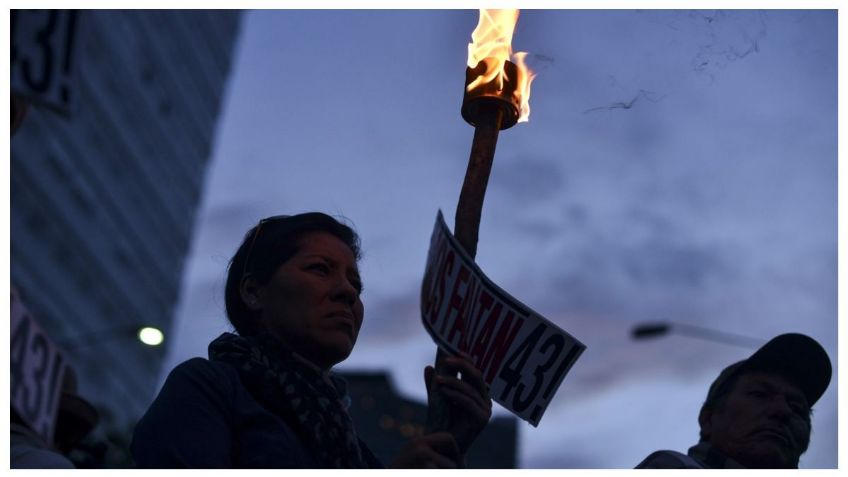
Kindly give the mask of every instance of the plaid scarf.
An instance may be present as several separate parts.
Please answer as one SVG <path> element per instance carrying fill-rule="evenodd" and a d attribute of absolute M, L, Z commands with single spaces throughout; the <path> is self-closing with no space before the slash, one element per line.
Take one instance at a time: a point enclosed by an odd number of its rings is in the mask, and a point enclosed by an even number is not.
<path fill-rule="evenodd" d="M 230 333 L 224 333 L 209 344 L 209 360 L 225 362 L 234 365 L 238 370 L 242 381 L 252 395 L 261 405 L 287 422 L 312 452 L 321 468 L 364 468 L 368 466 L 353 427 L 353 423 L 342 401 L 346 396 L 344 383 L 342 379 L 330 374 L 328 382 L 319 370 L 304 362 L 267 335 L 241 336 Z"/>

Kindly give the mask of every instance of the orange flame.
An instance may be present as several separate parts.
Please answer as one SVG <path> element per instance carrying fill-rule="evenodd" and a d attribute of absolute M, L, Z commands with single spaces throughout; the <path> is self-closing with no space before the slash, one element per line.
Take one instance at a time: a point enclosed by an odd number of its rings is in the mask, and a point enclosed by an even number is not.
<path fill-rule="evenodd" d="M 536 74 L 527 67 L 525 62 L 526 52 L 517 52 L 513 54 L 511 44 L 513 34 L 519 15 L 519 10 L 515 9 L 501 10 L 489 10 L 481 9 L 478 24 L 472 34 L 472 42 L 468 46 L 468 67 L 473 68 L 481 61 L 485 61 L 487 65 L 486 73 L 478 77 L 468 85 L 467 92 L 479 86 L 496 80 L 499 90 L 503 90 L 503 80 L 508 79 L 504 70 L 504 61 L 511 60 L 517 66 L 518 76 L 516 80 L 517 87 L 513 96 L 514 101 L 520 105 L 520 115 L 518 122 L 528 122 L 530 112 L 529 101 L 531 84 Z"/>

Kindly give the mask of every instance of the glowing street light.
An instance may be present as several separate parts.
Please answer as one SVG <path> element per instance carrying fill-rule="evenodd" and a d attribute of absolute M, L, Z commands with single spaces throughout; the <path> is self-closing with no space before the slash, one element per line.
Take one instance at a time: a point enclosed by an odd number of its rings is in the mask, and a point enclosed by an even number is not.
<path fill-rule="evenodd" d="M 151 347 L 159 347 L 164 341 L 164 334 L 160 329 L 150 326 L 139 327 L 138 325 L 120 325 L 122 326 L 109 327 L 96 331 L 82 334 L 57 340 L 56 344 L 66 351 L 73 351 L 94 346 L 99 346 L 107 342 L 135 339 L 143 345 Z"/>
<path fill-rule="evenodd" d="M 670 333 L 674 333 L 720 343 L 756 349 L 764 344 L 764 340 L 751 337 L 688 324 L 665 322 L 654 322 L 638 324 L 631 329 L 631 336 L 635 339 L 649 339 L 659 337 Z"/>
<path fill-rule="evenodd" d="M 158 329 L 153 327 L 144 327 L 139 330 L 137 335 L 139 340 L 144 344 L 150 346 L 158 346 L 162 344 L 164 340 L 164 336 L 162 332 Z"/>

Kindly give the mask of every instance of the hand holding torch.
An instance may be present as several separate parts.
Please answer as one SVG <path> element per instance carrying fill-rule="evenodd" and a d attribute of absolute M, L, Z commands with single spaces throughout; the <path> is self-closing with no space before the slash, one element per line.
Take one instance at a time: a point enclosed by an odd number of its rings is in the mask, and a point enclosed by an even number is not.
<path fill-rule="evenodd" d="M 463 119 L 475 128 L 468 166 L 461 191 L 455 216 L 454 236 L 471 258 L 475 258 L 483 202 L 495 152 L 499 132 L 527 119 L 529 115 L 529 89 L 533 76 L 523 63 L 525 53 L 512 54 L 511 39 L 518 16 L 518 10 L 481 10 L 479 22 L 472 35 L 465 81 L 465 91 L 461 111 Z M 471 426 L 463 426 L 464 416 L 453 414 L 436 386 L 431 386 L 429 399 L 430 405 L 427 421 L 427 428 L 429 432 L 452 430 L 461 450 L 465 451 L 480 430 L 468 430 L 473 435 L 464 435 L 462 430 Z M 445 366 L 446 353 L 438 348 L 434 367 L 437 375 L 453 375 L 457 374 Z"/>

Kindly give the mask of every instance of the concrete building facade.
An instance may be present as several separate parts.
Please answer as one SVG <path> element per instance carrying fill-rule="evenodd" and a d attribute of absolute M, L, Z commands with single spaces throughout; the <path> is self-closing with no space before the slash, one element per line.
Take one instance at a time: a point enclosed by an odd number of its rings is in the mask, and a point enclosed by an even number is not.
<path fill-rule="evenodd" d="M 88 10 L 80 12 L 74 53 L 77 78 L 74 84 L 75 106 L 67 117 L 38 106 L 32 106 L 11 141 L 11 279 L 31 312 L 63 350 L 79 378 L 79 393 L 101 410 L 101 427 L 130 430 L 154 395 L 165 348 L 146 347 L 133 338 L 137 327 L 150 325 L 169 332 L 193 225 L 240 26 L 239 11 L 108 11 Z"/>

